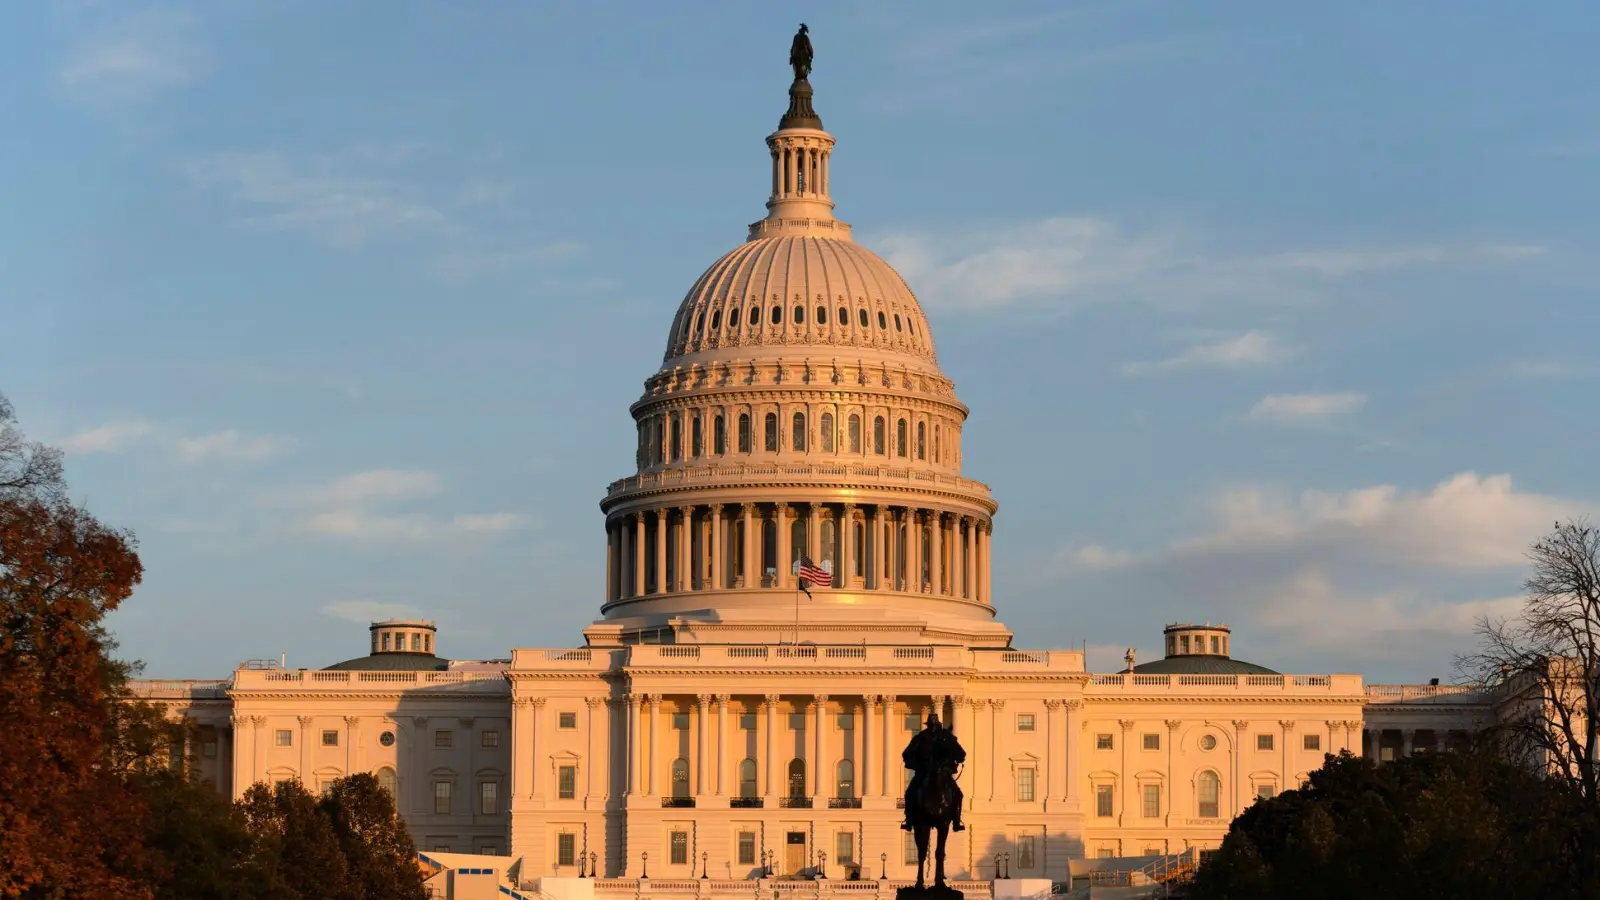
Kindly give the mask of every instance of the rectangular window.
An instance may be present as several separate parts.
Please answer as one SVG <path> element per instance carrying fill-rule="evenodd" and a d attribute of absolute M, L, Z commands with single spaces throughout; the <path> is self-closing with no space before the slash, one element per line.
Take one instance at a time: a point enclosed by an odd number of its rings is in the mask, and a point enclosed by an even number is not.
<path fill-rule="evenodd" d="M 1101 733 L 1096 735 L 1096 750 L 1110 750 L 1114 749 L 1114 742 L 1113 735 L 1108 733 Z"/>
<path fill-rule="evenodd" d="M 670 833 L 669 846 L 669 863 L 675 865 L 686 865 L 688 861 L 688 833 L 684 831 L 674 831 Z"/>
<path fill-rule="evenodd" d="M 202 756 L 206 758 L 214 758 L 217 754 L 217 741 L 206 741 L 202 743 Z"/>
<path fill-rule="evenodd" d="M 558 716 L 558 728 L 564 730 L 573 730 L 577 728 L 577 716 L 576 712 L 561 712 Z"/>
<path fill-rule="evenodd" d="M 1276 790 L 1275 783 L 1269 782 L 1257 784 L 1256 795 L 1259 800 L 1270 800 L 1275 796 Z"/>
<path fill-rule="evenodd" d="M 749 831 L 738 832 L 737 849 L 737 865 L 755 865 L 757 856 L 756 845 L 756 833 Z"/>
<path fill-rule="evenodd" d="M 1016 730 L 1019 732 L 1030 733 L 1035 731 L 1035 718 L 1034 714 L 1028 713 L 1019 713 L 1016 718 Z"/>
<path fill-rule="evenodd" d="M 275 745 L 279 747 L 285 747 L 292 746 L 292 731 L 287 729 L 275 730 Z"/>
<path fill-rule="evenodd" d="M 323 730 L 321 733 L 321 745 L 325 747 L 337 747 L 339 744 L 339 732 L 336 730 Z"/>
<path fill-rule="evenodd" d="M 1114 789 L 1112 785 L 1101 784 L 1096 786 L 1095 790 L 1096 802 L 1096 817 L 1107 818 L 1114 816 Z"/>
<path fill-rule="evenodd" d="M 739 717 L 739 727 L 741 730 L 753 732 L 757 730 L 757 714 L 753 713 L 742 713 Z"/>
<path fill-rule="evenodd" d="M 453 747 L 453 731 L 445 730 L 439 730 L 434 732 L 434 742 L 436 748 L 448 748 Z"/>
<path fill-rule="evenodd" d="M 498 845 L 492 844 L 484 844 L 479 846 L 478 853 L 481 855 L 487 855 L 494 856 L 499 855 L 498 850 Z"/>
<path fill-rule="evenodd" d="M 1270 734 L 1258 734 L 1256 743 L 1258 751 L 1270 751 L 1274 749 L 1274 735 Z"/>
<path fill-rule="evenodd" d="M 804 713 L 791 713 L 788 717 L 788 726 L 791 731 L 802 731 L 806 730 L 806 717 Z"/>
<path fill-rule="evenodd" d="M 568 765 L 558 767 L 558 799 L 574 799 L 576 791 L 576 767 Z"/>
<path fill-rule="evenodd" d="M 434 814 L 448 815 L 451 811 L 451 792 L 452 784 L 448 781 L 435 781 L 434 786 Z"/>
<path fill-rule="evenodd" d="M 576 865 L 576 834 L 565 832 L 557 835 L 557 865 Z"/>
<path fill-rule="evenodd" d="M 1114 848 L 1104 847 L 1097 850 L 1097 857 L 1103 859 L 1112 859 L 1115 855 Z"/>
<path fill-rule="evenodd" d="M 1156 751 L 1160 749 L 1161 743 L 1159 733 L 1148 733 L 1142 735 L 1142 745 L 1144 750 L 1149 751 Z"/>
<path fill-rule="evenodd" d="M 437 843 L 434 846 L 434 852 L 439 853 L 447 853 L 451 852 L 451 847 L 449 844 Z"/>
<path fill-rule="evenodd" d="M 1036 770 L 1032 767 L 1017 769 L 1017 801 L 1022 802 L 1033 802 L 1035 798 L 1035 782 Z"/>
<path fill-rule="evenodd" d="M 846 712 L 838 714 L 836 721 L 838 730 L 843 731 L 854 731 L 854 713 Z"/>
<path fill-rule="evenodd" d="M 1320 744 L 1320 735 L 1314 734 L 1303 735 L 1303 749 L 1309 751 L 1317 751 L 1321 749 Z"/>
<path fill-rule="evenodd" d="M 1156 818 L 1160 816 L 1160 786 L 1153 784 L 1142 785 L 1142 813 L 1145 818 Z"/>
<path fill-rule="evenodd" d="M 1036 868 L 1037 861 L 1036 835 L 1019 835 L 1017 839 L 1018 857 L 1018 868 L 1022 870 L 1032 870 Z"/>
<path fill-rule="evenodd" d="M 855 834 L 851 832 L 839 832 L 836 836 L 836 848 L 835 861 L 840 865 L 853 865 L 855 861 Z"/>
<path fill-rule="evenodd" d="M 489 730 L 481 733 L 481 747 L 490 749 L 499 747 L 499 731 Z"/>
<path fill-rule="evenodd" d="M 484 815 L 494 815 L 498 813 L 498 784 L 493 781 L 480 782 L 480 805 L 479 814 Z"/>
<path fill-rule="evenodd" d="M 689 723 L 690 717 L 688 713 L 674 713 L 672 716 L 672 727 L 674 730 L 685 731 L 689 730 Z"/>
<path fill-rule="evenodd" d="M 1162 847 L 1156 846 L 1147 846 L 1144 855 L 1149 856 L 1155 856 L 1164 855 L 1164 851 Z"/>
<path fill-rule="evenodd" d="M 922 730 L 924 722 L 923 718 L 916 712 L 907 712 L 904 717 L 904 730 L 909 733 L 916 733 Z"/>
<path fill-rule="evenodd" d="M 913 833 L 908 832 L 903 832 L 904 863 L 908 865 L 915 866 L 918 862 L 918 854 Z"/>

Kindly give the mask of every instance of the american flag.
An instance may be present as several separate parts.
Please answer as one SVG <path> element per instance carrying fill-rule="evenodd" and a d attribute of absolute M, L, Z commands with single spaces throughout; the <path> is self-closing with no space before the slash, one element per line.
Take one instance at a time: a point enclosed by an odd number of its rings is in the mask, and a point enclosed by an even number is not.
<path fill-rule="evenodd" d="M 801 589 L 810 595 L 810 587 L 814 586 L 825 587 L 831 587 L 832 577 L 831 573 L 824 569 L 819 567 L 808 557 L 800 557 L 797 572 Z"/>

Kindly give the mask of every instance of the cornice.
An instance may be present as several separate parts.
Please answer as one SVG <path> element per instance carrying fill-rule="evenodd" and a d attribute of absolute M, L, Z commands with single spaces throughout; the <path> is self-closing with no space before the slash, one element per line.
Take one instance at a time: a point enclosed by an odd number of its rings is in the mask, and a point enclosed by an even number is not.
<path fill-rule="evenodd" d="M 280 689 L 265 691 L 229 691 L 229 698 L 235 702 L 242 700 L 403 700 L 460 700 L 483 701 L 510 700 L 511 695 L 508 689 L 494 692 L 430 691 L 419 690 L 405 691 L 335 691 L 320 689 L 293 691 Z"/>
<path fill-rule="evenodd" d="M 1260 703 L 1276 705 L 1307 704 L 1332 704 L 1361 706 L 1363 698 L 1344 696 L 1326 696 L 1306 695 L 1294 696 L 1259 694 L 1195 695 L 1098 695 L 1086 693 L 1082 696 L 1086 702 L 1110 706 L 1119 703 L 1164 704 L 1181 703 L 1185 704 Z"/>

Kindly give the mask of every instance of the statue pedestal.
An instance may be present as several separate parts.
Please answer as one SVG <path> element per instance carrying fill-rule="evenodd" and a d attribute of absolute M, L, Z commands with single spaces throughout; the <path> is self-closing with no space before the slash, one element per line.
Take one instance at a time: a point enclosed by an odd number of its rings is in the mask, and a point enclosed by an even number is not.
<path fill-rule="evenodd" d="M 962 892 L 948 886 L 929 885 L 923 888 L 918 888 L 911 886 L 898 888 L 896 892 L 896 900 L 965 900 Z"/>

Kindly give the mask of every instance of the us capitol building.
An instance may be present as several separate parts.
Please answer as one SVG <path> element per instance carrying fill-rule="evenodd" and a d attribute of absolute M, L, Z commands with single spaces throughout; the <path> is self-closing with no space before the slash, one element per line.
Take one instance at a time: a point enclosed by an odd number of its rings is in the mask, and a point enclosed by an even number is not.
<path fill-rule="evenodd" d="M 810 82 L 797 77 L 777 130 L 765 138 L 771 163 L 767 215 L 691 286 L 669 323 L 663 361 L 633 405 L 637 469 L 605 489 L 603 603 L 578 647 L 514 648 L 509 660 L 449 661 L 431 621 L 375 622 L 367 655 L 316 670 L 247 663 L 221 681 L 138 681 L 136 691 L 199 723 L 197 745 L 187 748 L 201 775 L 235 798 L 254 782 L 299 779 L 313 790 L 346 773 L 373 772 L 390 790 L 420 850 L 520 857 L 523 875 L 744 879 L 760 874 L 911 878 L 916 855 L 901 825 L 902 748 L 931 711 L 950 724 L 969 754 L 961 775 L 967 831 L 951 835 L 948 867 L 955 877 L 992 878 L 999 855 L 1013 877 L 1066 879 L 1070 860 L 1151 855 L 1218 846 L 1231 819 L 1257 798 L 1295 787 L 1332 752 L 1393 756 L 1440 751 L 1496 714 L 1479 696 L 1452 686 L 1368 686 L 1358 674 L 1283 674 L 1232 658 L 1228 627 L 1185 623 L 1165 627 L 1165 657 L 1112 673 L 1089 673 L 1080 650 L 1018 649 L 991 593 L 991 546 L 998 506 L 987 485 L 962 471 L 966 407 L 939 366 L 932 329 L 910 286 L 834 215 L 831 175 L 835 141 L 813 108 Z M 797 602 L 797 561 L 805 555 L 833 577 Z"/>

